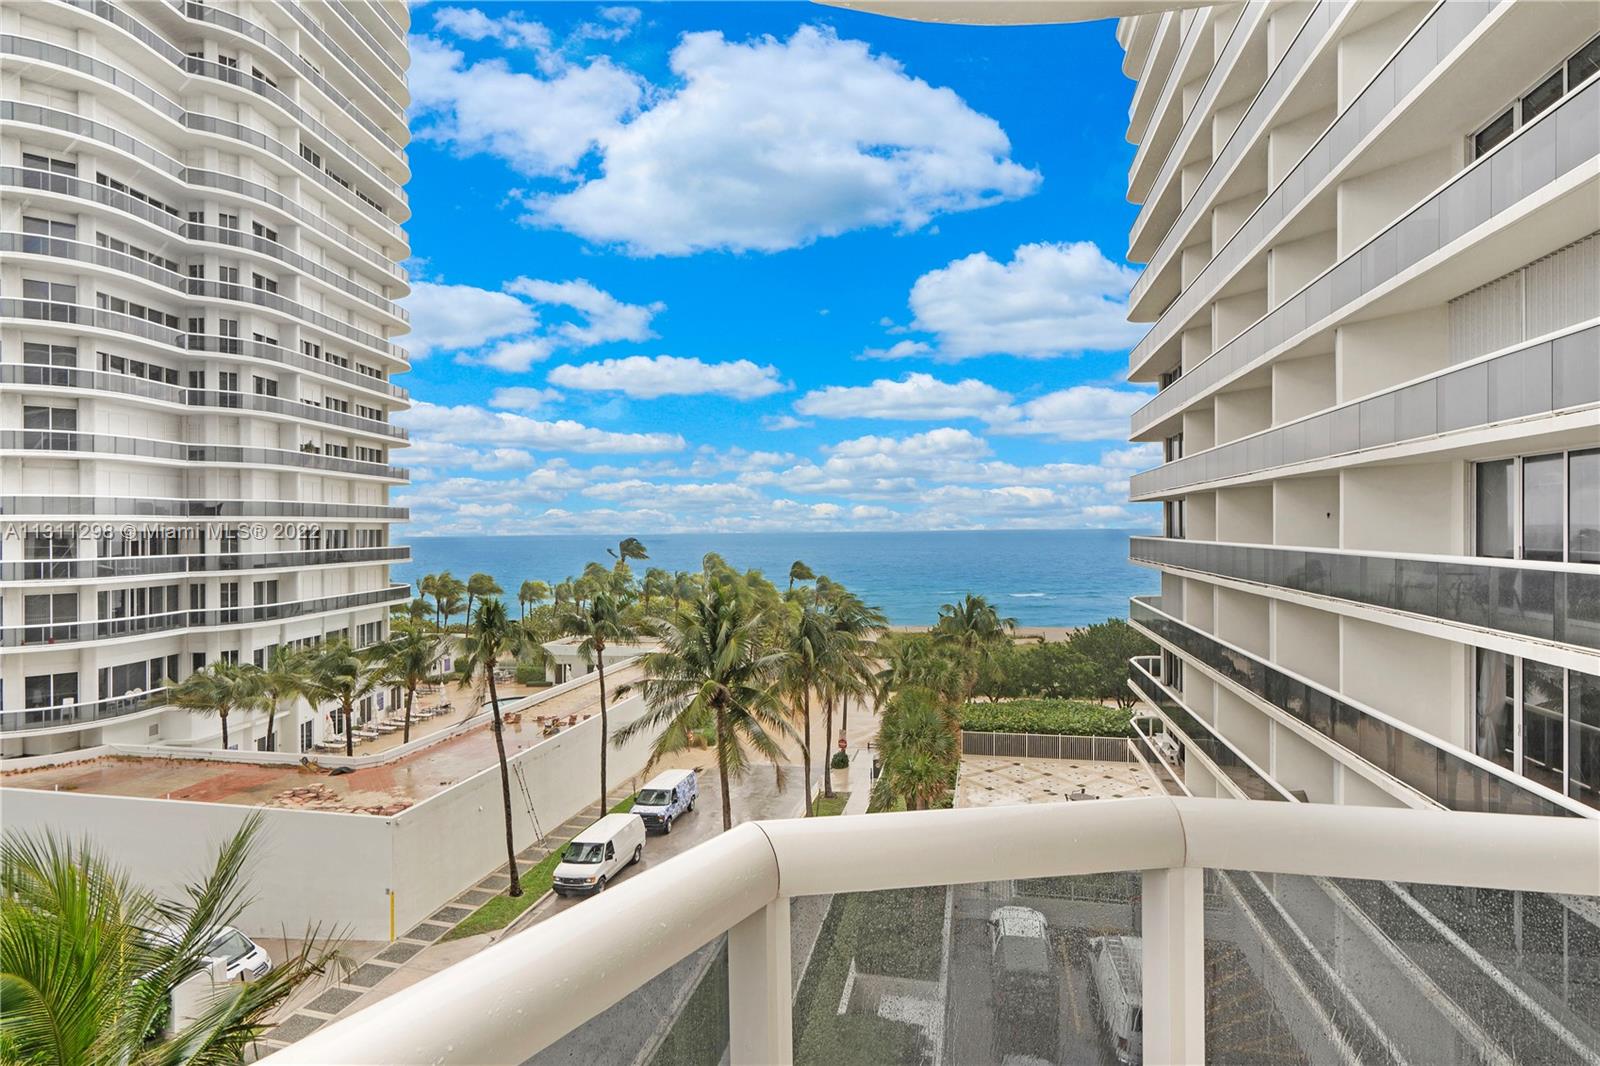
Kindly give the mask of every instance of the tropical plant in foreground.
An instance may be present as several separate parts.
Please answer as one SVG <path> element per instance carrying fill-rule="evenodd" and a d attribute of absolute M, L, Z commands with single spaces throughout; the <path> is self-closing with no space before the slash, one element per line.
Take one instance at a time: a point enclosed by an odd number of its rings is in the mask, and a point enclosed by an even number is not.
<path fill-rule="evenodd" d="M 461 669 L 469 676 L 478 676 L 480 688 L 487 688 L 501 780 L 510 896 L 519 897 L 523 891 L 517 868 L 508 763 L 506 758 L 502 717 L 494 671 L 501 658 L 507 656 L 515 657 L 526 640 L 526 630 L 518 623 L 511 620 L 502 601 L 492 597 L 479 602 L 476 614 L 469 620 L 466 635 L 462 642 Z"/>
<path fill-rule="evenodd" d="M 296 950 L 255 981 L 217 985 L 215 998 L 201 1015 L 169 1032 L 172 990 L 207 969 L 206 952 L 224 927 L 234 924 L 248 902 L 242 887 L 259 820 L 253 815 L 220 849 L 213 867 L 177 900 L 160 899 L 134 883 L 88 843 L 67 841 L 53 835 L 6 834 L 0 853 L 0 1061 L 27 1066 L 95 1064 L 142 1065 L 242 1063 L 274 1013 L 297 989 L 341 962 L 335 943 L 310 932 Z"/>
<path fill-rule="evenodd" d="M 270 709 L 271 702 L 263 683 L 263 672 L 255 666 L 220 660 L 195 671 L 170 689 L 169 697 L 173 705 L 196 714 L 216 714 L 220 720 L 222 748 L 229 748 L 229 717 L 231 713 Z"/>
<path fill-rule="evenodd" d="M 366 660 L 344 640 L 334 640 L 321 645 L 307 661 L 302 691 L 316 706 L 330 701 L 338 705 L 336 713 L 342 719 L 347 757 L 353 754 L 353 715 L 356 702 L 382 683 L 382 677 L 368 669 Z"/>
<path fill-rule="evenodd" d="M 600 590 L 585 602 L 570 605 L 556 616 L 553 627 L 559 635 L 575 639 L 580 653 L 587 662 L 591 660 L 597 665 L 601 735 L 599 770 L 601 810 L 607 809 L 607 739 L 610 735 L 609 726 L 604 658 L 607 645 L 637 641 L 639 632 L 625 620 L 617 600 L 609 591 Z"/>
<path fill-rule="evenodd" d="M 782 750 L 774 734 L 792 738 L 796 735 L 783 714 L 776 680 L 783 656 L 764 647 L 766 620 L 752 611 L 736 586 L 737 576 L 717 578 L 708 573 L 704 591 L 680 610 L 664 630 L 662 650 L 643 657 L 644 679 L 638 683 L 646 704 L 645 714 L 617 731 L 612 741 L 619 745 L 643 731 L 658 730 L 652 746 L 652 761 L 690 746 L 694 728 L 709 717 L 721 786 L 723 830 L 733 826 L 729 783 L 749 772 L 751 751 L 772 763 L 782 784 Z"/>

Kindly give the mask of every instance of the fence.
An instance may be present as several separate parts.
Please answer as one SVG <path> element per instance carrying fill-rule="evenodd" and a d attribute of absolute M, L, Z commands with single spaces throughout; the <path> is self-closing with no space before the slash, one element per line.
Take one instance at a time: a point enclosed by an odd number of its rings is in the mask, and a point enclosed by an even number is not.
<path fill-rule="evenodd" d="M 1128 738 L 997 732 L 984 732 L 965 730 L 963 736 L 963 755 L 1087 760 L 1088 761 L 1131 762 L 1136 760 L 1129 750 Z"/>

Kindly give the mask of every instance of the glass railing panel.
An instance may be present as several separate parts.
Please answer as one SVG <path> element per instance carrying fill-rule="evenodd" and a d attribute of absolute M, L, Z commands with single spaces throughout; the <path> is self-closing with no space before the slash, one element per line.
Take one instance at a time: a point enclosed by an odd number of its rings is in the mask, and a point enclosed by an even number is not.
<path fill-rule="evenodd" d="M 837 894 L 827 900 L 813 944 L 793 960 L 801 976 L 793 1006 L 794 1060 L 798 1066 L 832 1066 L 840 1063 L 1115 1062 L 1120 1040 L 1123 1056 L 1138 1055 L 1142 1038 L 1139 915 L 1140 884 L 1136 874 L 1109 874 Z"/>
<path fill-rule="evenodd" d="M 595 1066 L 602 1063 L 630 1063 L 639 1066 L 716 1066 L 725 1057 L 729 1039 L 727 979 L 727 937 L 723 934 L 645 982 L 632 993 L 530 1058 L 524 1066 Z"/>
<path fill-rule="evenodd" d="M 1213 938 L 1230 941 L 1253 972 L 1278 978 L 1264 983 L 1307 1062 L 1338 1061 L 1353 1051 L 1355 1061 L 1544 1064 L 1593 1062 L 1600 1051 L 1600 931 L 1591 901 L 1543 894 L 1373 881 L 1216 871 L 1227 907 L 1206 914 L 1208 947 Z"/>
<path fill-rule="evenodd" d="M 1147 659 L 1133 659 L 1131 663 L 1135 688 L 1149 705 L 1157 709 L 1177 731 L 1176 739 L 1200 751 L 1249 799 L 1283 801 L 1290 798 L 1276 783 L 1200 719 L 1187 709 L 1174 692 L 1156 678 Z"/>

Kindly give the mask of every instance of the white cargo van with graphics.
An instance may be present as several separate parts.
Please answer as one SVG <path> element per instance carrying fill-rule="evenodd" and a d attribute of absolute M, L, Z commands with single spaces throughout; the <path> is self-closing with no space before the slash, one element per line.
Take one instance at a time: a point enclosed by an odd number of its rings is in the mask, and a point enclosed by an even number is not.
<path fill-rule="evenodd" d="M 642 856 L 646 833 L 640 816 L 630 813 L 607 815 L 583 830 L 566 846 L 561 863 L 555 868 L 552 887 L 558 895 L 598 893 L 624 869 L 636 863 Z"/>
<path fill-rule="evenodd" d="M 632 811 L 641 817 L 647 829 L 670 834 L 674 820 L 682 815 L 693 810 L 697 799 L 697 779 L 694 770 L 678 769 L 663 772 L 650 781 L 639 793 Z"/>

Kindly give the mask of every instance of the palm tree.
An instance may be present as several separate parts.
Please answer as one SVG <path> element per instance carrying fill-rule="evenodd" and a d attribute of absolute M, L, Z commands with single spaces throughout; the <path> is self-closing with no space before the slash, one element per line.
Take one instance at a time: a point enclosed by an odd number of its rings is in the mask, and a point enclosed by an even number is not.
<path fill-rule="evenodd" d="M 418 598 L 423 599 L 434 597 L 437 603 L 438 581 L 439 574 L 426 574 L 417 580 Z"/>
<path fill-rule="evenodd" d="M 697 574 L 687 571 L 679 570 L 674 572 L 672 583 L 673 611 L 677 611 L 685 600 L 695 597 L 698 593 L 701 579 Z"/>
<path fill-rule="evenodd" d="M 817 680 L 818 664 L 827 655 L 827 645 L 831 635 L 827 621 L 812 601 L 799 604 L 798 611 L 791 611 L 788 622 L 780 636 L 782 660 L 779 672 L 779 684 L 791 702 L 790 713 L 801 724 L 800 740 L 803 766 L 806 817 L 812 816 L 811 754 L 812 744 L 811 694 Z"/>
<path fill-rule="evenodd" d="M 872 691 L 872 672 L 877 653 L 875 647 L 877 635 L 887 626 L 887 618 L 878 608 L 867 605 L 861 598 L 838 583 L 828 582 L 826 592 L 833 629 L 833 646 L 829 659 L 831 670 L 828 680 L 831 693 L 836 694 L 841 706 L 841 736 L 847 733 L 849 700 L 852 696 L 865 697 Z M 831 739 L 831 697 L 827 715 L 827 725 Z M 826 782 L 831 796 L 831 776 Z"/>
<path fill-rule="evenodd" d="M 711 719 L 722 797 L 723 830 L 732 826 L 729 780 L 742 777 L 750 767 L 748 748 L 772 762 L 782 786 L 781 749 L 772 732 L 793 738 L 795 732 L 785 718 L 778 697 L 777 675 L 783 655 L 763 648 L 765 620 L 750 609 L 730 580 L 710 580 L 700 596 L 680 610 L 665 631 L 663 649 L 644 658 L 645 679 L 639 683 L 647 707 L 645 714 L 617 731 L 612 741 L 619 745 L 644 730 L 659 730 L 652 746 L 652 761 L 689 746 L 693 726 L 707 718 Z"/>
<path fill-rule="evenodd" d="M 795 560 L 789 570 L 789 591 L 793 591 L 796 581 L 805 581 L 814 580 L 816 575 L 803 561 Z"/>
<path fill-rule="evenodd" d="M 659 567 L 649 567 L 645 573 L 641 586 L 644 610 L 648 612 L 652 598 L 664 598 L 673 591 L 673 577 L 668 571 Z"/>
<path fill-rule="evenodd" d="M 438 575 L 435 592 L 436 610 L 436 624 L 441 628 L 445 627 L 451 617 L 463 610 L 464 598 L 467 594 L 467 586 L 446 571 Z"/>
<path fill-rule="evenodd" d="M 873 808 L 881 810 L 893 806 L 895 800 L 903 801 L 908 810 L 926 810 L 940 803 L 949 792 L 957 759 L 955 738 L 948 726 L 948 712 L 936 695 L 926 689 L 910 688 L 898 692 L 885 711 L 879 728 L 880 776 L 874 790 Z"/>
<path fill-rule="evenodd" d="M 518 601 L 521 612 L 521 617 L 525 622 L 527 615 L 527 610 L 551 598 L 551 588 L 546 582 L 537 580 L 526 580 L 521 583 L 518 592 Z"/>
<path fill-rule="evenodd" d="M 586 602 L 573 605 L 556 616 L 553 627 L 557 635 L 576 639 L 578 649 L 586 661 L 594 660 L 598 674 L 599 699 L 602 741 L 600 747 L 600 802 L 602 811 L 607 810 L 607 739 L 610 735 L 604 665 L 604 653 L 609 644 L 637 641 L 639 635 L 637 630 L 625 620 L 615 597 L 609 591 L 599 590 Z"/>
<path fill-rule="evenodd" d="M 270 709 L 272 705 L 263 685 L 263 671 L 252 665 L 243 665 L 227 660 L 220 660 L 194 672 L 170 690 L 170 700 L 176 706 L 194 713 L 215 714 L 220 718 L 222 748 L 229 748 L 228 717 L 234 711 L 248 711 Z"/>
<path fill-rule="evenodd" d="M 963 702 L 971 698 L 984 665 L 1002 648 L 1010 647 L 1016 624 L 1015 618 L 1001 618 L 986 598 L 968 593 L 961 602 L 941 606 L 938 621 L 933 631 L 937 639 L 958 652 L 963 663 L 965 676 Z"/>
<path fill-rule="evenodd" d="M 517 655 L 527 638 L 525 629 L 509 619 L 504 603 L 494 596 L 479 602 L 476 614 L 470 620 L 462 646 L 461 667 L 469 675 L 478 674 L 487 688 L 501 779 L 509 881 L 508 896 L 519 897 L 523 892 L 516 864 L 509 772 L 503 733 L 503 722 L 497 691 L 495 671 L 498 662 L 505 655 Z"/>
<path fill-rule="evenodd" d="M 649 558 L 645 547 L 641 541 L 634 537 L 627 537 L 620 541 L 616 549 L 606 548 L 607 553 L 615 559 L 618 567 L 624 566 L 628 560 L 645 560 Z"/>
<path fill-rule="evenodd" d="M 398 685 L 405 693 L 402 743 L 409 743 L 415 692 L 421 685 L 435 680 L 435 669 L 447 638 L 433 627 L 423 624 L 406 623 L 394 625 L 388 640 L 374 646 L 366 652 L 370 662 L 375 663 L 383 684 Z"/>
<path fill-rule="evenodd" d="M 471 575 L 466 584 L 465 588 L 467 597 L 466 606 L 466 611 L 468 618 L 472 617 L 474 601 L 492 595 L 500 595 L 503 591 L 492 576 L 481 572 L 476 572 Z"/>
<path fill-rule="evenodd" d="M 0 847 L 0 1002 L 0 1056 L 6 1063 L 240 1063 L 269 1025 L 268 1020 L 296 990 L 340 961 L 335 942 L 310 931 L 300 947 L 263 976 L 247 983 L 221 984 L 204 1014 L 169 1035 L 163 1032 L 173 988 L 208 969 L 206 954 L 221 929 L 234 923 L 247 903 L 242 884 L 260 819 L 252 815 L 220 849 L 209 875 L 187 887 L 184 899 L 162 900 L 135 884 L 87 842 L 64 841 L 48 833 L 37 837 L 9 833 Z"/>
<path fill-rule="evenodd" d="M 338 715 L 342 718 L 347 756 L 353 755 L 353 713 L 356 702 L 385 682 L 378 674 L 369 670 L 362 656 L 342 639 L 324 643 L 308 661 L 302 689 L 315 705 L 331 701 L 338 704 Z"/>
<path fill-rule="evenodd" d="M 268 750 L 276 750 L 276 739 L 274 733 L 274 722 L 278 712 L 285 703 L 290 703 L 304 695 L 309 658 L 304 649 L 280 645 L 273 650 L 261 679 L 263 689 L 270 701 L 266 737 Z"/>

